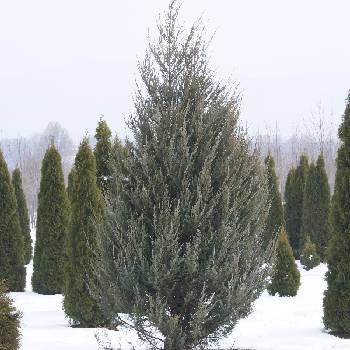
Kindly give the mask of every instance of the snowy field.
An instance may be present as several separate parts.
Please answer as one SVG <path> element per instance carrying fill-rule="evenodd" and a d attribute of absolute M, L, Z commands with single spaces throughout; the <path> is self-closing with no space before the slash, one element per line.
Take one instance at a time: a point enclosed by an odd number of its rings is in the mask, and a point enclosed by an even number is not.
<path fill-rule="evenodd" d="M 326 286 L 324 279 L 326 268 L 325 264 L 307 272 L 301 268 L 301 286 L 297 296 L 293 298 L 285 298 L 273 297 L 265 293 L 256 301 L 253 312 L 248 318 L 241 320 L 231 335 L 220 342 L 219 349 L 291 350 L 341 350 L 350 349 L 350 340 L 339 339 L 324 332 L 322 321 L 322 304 L 323 292 Z M 32 267 L 30 264 L 27 268 L 27 290 L 23 293 L 11 293 L 16 305 L 23 313 L 22 328 L 22 350 L 95 350 L 100 349 L 95 338 L 97 332 L 103 335 L 103 330 L 70 328 L 67 320 L 62 309 L 62 295 L 44 296 L 33 293 L 30 289 L 30 279 Z M 139 343 L 134 332 L 126 330 L 121 330 L 117 332 L 110 331 L 107 333 L 115 349 L 144 349 L 148 347 Z"/>

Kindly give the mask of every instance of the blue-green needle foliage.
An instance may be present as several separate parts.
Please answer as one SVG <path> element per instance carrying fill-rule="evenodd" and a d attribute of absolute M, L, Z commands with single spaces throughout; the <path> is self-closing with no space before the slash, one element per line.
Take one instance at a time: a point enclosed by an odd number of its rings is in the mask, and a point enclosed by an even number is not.
<path fill-rule="evenodd" d="M 174 0 L 165 18 L 158 26 L 159 36 L 150 46 L 145 58 L 139 66 L 142 85 L 136 93 L 135 111 L 129 123 L 134 139 L 127 144 L 127 157 L 117 160 L 112 176 L 110 197 L 107 204 L 107 221 L 99 230 L 99 268 L 96 272 L 99 284 L 96 288 L 103 309 L 114 317 L 121 311 L 130 313 L 140 336 L 152 343 L 157 340 L 147 326 L 148 322 L 159 330 L 164 337 L 162 346 L 166 349 L 189 349 L 215 340 L 231 331 L 239 319 L 250 314 L 252 304 L 264 289 L 269 267 L 267 263 L 272 249 L 264 249 L 262 239 L 269 201 L 266 177 L 258 155 L 251 153 L 251 145 L 238 126 L 240 103 L 238 94 L 223 83 L 217 81 L 208 64 L 206 51 L 207 47 L 201 28 L 195 25 L 188 34 L 178 25 L 178 7 Z"/>

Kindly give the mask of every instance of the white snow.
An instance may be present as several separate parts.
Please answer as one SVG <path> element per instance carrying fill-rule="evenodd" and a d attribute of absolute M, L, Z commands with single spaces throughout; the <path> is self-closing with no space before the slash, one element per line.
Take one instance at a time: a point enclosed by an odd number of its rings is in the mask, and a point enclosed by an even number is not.
<path fill-rule="evenodd" d="M 90 328 L 91 329 L 73 328 L 70 327 L 62 308 L 63 296 L 59 295 L 46 296 L 37 294 L 31 291 L 30 282 L 32 271 L 32 262 L 27 267 L 27 285 L 25 293 L 11 293 L 11 296 L 15 302 L 16 307 L 23 313 L 21 350 L 95 350 L 99 348 L 95 335 L 100 335 L 101 340 L 110 338 L 116 349 L 123 349 L 142 348 L 142 344 L 138 341 L 136 333 L 130 330 L 124 329 L 116 332 Z"/>
<path fill-rule="evenodd" d="M 323 312 L 322 306 L 323 298 L 323 293 L 326 287 L 324 276 L 327 270 L 327 266 L 324 263 L 309 271 L 302 269 L 301 265 L 298 261 L 298 267 L 301 273 L 301 284 L 296 297 L 271 297 L 266 291 L 255 303 L 253 313 L 247 318 L 240 321 L 230 336 L 220 342 L 220 348 L 228 348 L 234 344 L 234 348 L 265 350 L 329 350 L 333 349 L 340 350 L 350 349 L 350 339 L 341 339 L 326 333 L 324 327 L 322 320 Z"/>
<path fill-rule="evenodd" d="M 265 292 L 255 303 L 253 313 L 247 318 L 240 321 L 231 335 L 221 341 L 219 345 L 219 349 L 227 349 L 231 348 L 259 350 L 341 350 L 350 349 L 350 340 L 338 338 L 325 333 L 322 321 L 322 304 L 323 292 L 326 286 L 324 275 L 327 269 L 325 264 L 321 265 L 307 272 L 299 266 L 301 273 L 301 286 L 296 297 L 288 298 L 272 297 Z M 27 266 L 28 277 L 26 293 L 10 293 L 17 307 L 23 312 L 22 329 L 22 350 L 95 350 L 99 349 L 95 336 L 96 332 L 101 334 L 103 340 L 105 331 L 115 349 L 145 349 L 148 345 L 142 345 L 137 339 L 135 332 L 126 329 L 122 329 L 116 332 L 92 329 L 71 328 L 62 309 L 62 295 L 46 296 L 31 293 L 30 280 L 32 265 Z"/>

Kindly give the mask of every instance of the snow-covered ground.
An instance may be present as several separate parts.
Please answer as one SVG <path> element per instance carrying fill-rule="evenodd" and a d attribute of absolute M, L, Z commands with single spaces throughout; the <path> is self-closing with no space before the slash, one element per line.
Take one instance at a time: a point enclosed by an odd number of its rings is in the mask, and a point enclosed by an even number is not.
<path fill-rule="evenodd" d="M 350 349 L 350 340 L 339 339 L 324 332 L 322 321 L 322 304 L 323 292 L 326 286 L 324 279 L 326 265 L 321 265 L 308 272 L 301 268 L 301 286 L 297 296 L 293 298 L 285 298 L 273 297 L 265 293 L 256 301 L 253 312 L 248 318 L 241 320 L 231 335 L 227 338 L 222 340 L 219 345 L 219 349 L 230 349 L 234 348 L 243 349 L 270 350 L 341 350 Z M 22 328 L 22 350 L 95 350 L 100 349 L 94 335 L 99 332 L 103 336 L 103 331 L 94 329 L 86 329 L 70 328 L 67 320 L 62 309 L 62 295 L 44 296 L 31 292 L 30 281 L 32 267 L 30 263 L 27 269 L 27 290 L 23 293 L 11 293 L 16 305 L 23 313 Z M 109 331 L 107 332 L 115 349 L 144 349 L 148 346 L 140 344 L 135 333 L 127 330 L 121 330 L 117 332 Z"/>

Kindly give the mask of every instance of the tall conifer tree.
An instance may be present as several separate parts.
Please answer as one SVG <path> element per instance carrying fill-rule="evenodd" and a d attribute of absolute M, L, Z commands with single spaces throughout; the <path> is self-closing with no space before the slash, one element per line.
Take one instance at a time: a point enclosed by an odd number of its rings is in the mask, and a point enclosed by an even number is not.
<path fill-rule="evenodd" d="M 98 289 L 101 302 L 106 303 L 104 309 L 116 316 L 122 310 L 129 311 L 137 329 L 145 339 L 152 340 L 147 322 L 154 324 L 164 337 L 164 349 L 172 350 L 204 348 L 208 341 L 219 338 L 231 331 L 237 321 L 249 313 L 253 302 L 264 289 L 269 268 L 269 253 L 262 246 L 263 229 L 268 212 L 268 189 L 258 155 L 252 154 L 250 143 L 240 131 L 238 122 L 240 106 L 238 96 L 229 92 L 215 77 L 207 62 L 206 43 L 199 28 L 194 26 L 187 36 L 178 23 L 178 5 L 173 0 L 164 21 L 159 24 L 159 37 L 150 46 L 150 50 L 139 69 L 143 85 L 137 93 L 135 112 L 130 121 L 134 141 L 127 144 L 128 152 L 122 171 L 113 171 L 113 187 L 107 203 L 107 221 L 99 230 Z"/>
<path fill-rule="evenodd" d="M 273 158 L 270 153 L 265 160 L 265 164 L 267 176 L 269 190 L 270 204 L 269 214 L 267 220 L 263 237 L 264 247 L 267 247 L 278 235 L 282 226 L 284 225 L 283 214 L 283 209 L 281 195 L 279 190 L 278 179 L 275 170 L 275 163 Z"/>
<path fill-rule="evenodd" d="M 330 202 L 330 190 L 327 175 L 325 169 L 324 157 L 321 154 L 318 158 L 316 166 L 313 163 L 310 165 L 304 193 L 303 206 L 303 212 L 300 248 L 304 245 L 307 236 L 309 236 L 311 241 L 316 245 L 316 250 L 321 259 L 324 260 L 325 256 L 326 248 L 329 238 L 329 227 L 328 223 Z"/>
<path fill-rule="evenodd" d="M 84 327 L 89 327 L 101 325 L 104 320 L 96 301 L 90 296 L 89 287 L 90 280 L 93 279 L 93 272 L 95 261 L 94 253 L 95 249 L 96 233 L 95 225 L 101 218 L 103 214 L 103 200 L 100 192 L 97 186 L 96 175 L 96 167 L 95 158 L 86 137 L 80 144 L 78 152 L 75 159 L 74 170 L 71 177 L 70 197 L 71 205 L 71 217 L 66 244 L 67 259 L 65 269 L 64 309 L 67 316 L 70 317 L 74 324 Z"/>
<path fill-rule="evenodd" d="M 63 271 L 65 244 L 65 237 L 67 234 L 69 215 L 69 205 L 65 187 L 60 154 L 57 150 L 54 145 L 51 145 L 46 152 L 42 162 L 40 188 L 38 196 L 38 207 L 36 233 L 35 252 L 34 256 L 32 281 L 33 291 L 42 294 L 57 294 L 62 292 L 63 288 Z"/>
<path fill-rule="evenodd" d="M 286 228 L 290 243 L 295 257 L 299 258 L 301 248 L 300 245 L 303 210 L 303 202 L 305 185 L 307 177 L 309 165 L 308 164 L 308 157 L 305 155 L 301 155 L 299 163 L 295 170 L 291 169 L 290 173 L 287 178 L 285 193 L 285 212 Z"/>
<path fill-rule="evenodd" d="M 293 251 L 295 257 L 295 252 L 297 245 L 297 241 L 295 237 L 297 236 L 296 231 L 297 233 L 298 221 L 297 212 L 295 209 L 296 198 L 295 181 L 295 169 L 293 166 L 288 173 L 286 182 L 285 186 L 284 201 L 285 199 L 284 208 L 284 214 L 286 226 L 286 230 L 289 240 L 291 246 Z"/>
<path fill-rule="evenodd" d="M 24 245 L 18 213 L 16 199 L 9 172 L 1 150 L 0 151 L 0 280 L 5 280 L 10 291 L 23 291 L 25 286 L 25 280 L 26 270 L 24 266 Z"/>
<path fill-rule="evenodd" d="M 12 178 L 12 182 L 16 197 L 17 207 L 23 238 L 24 246 L 24 263 L 27 264 L 29 263 L 32 257 L 33 248 L 32 247 L 32 241 L 30 233 L 30 224 L 29 215 L 24 192 L 22 186 L 22 182 L 21 173 L 18 168 L 13 171 Z"/>
<path fill-rule="evenodd" d="M 111 136 L 112 136 L 111 130 L 109 128 L 106 121 L 101 117 L 97 126 L 96 131 L 95 137 L 97 141 L 94 151 L 96 161 L 97 177 L 97 185 L 104 196 L 107 192 L 111 174 L 110 163 L 112 148 Z"/>
<path fill-rule="evenodd" d="M 323 320 L 326 327 L 335 333 L 350 336 L 350 256 L 349 252 L 350 246 L 350 93 L 349 91 L 345 112 L 338 133 L 341 143 L 337 155 L 337 168 L 334 195 L 332 200 L 332 204 L 330 217 L 331 237 L 327 258 L 328 266 L 328 271 L 326 274 L 327 288 L 325 292 L 323 304 L 324 310 L 324 316 Z"/>

